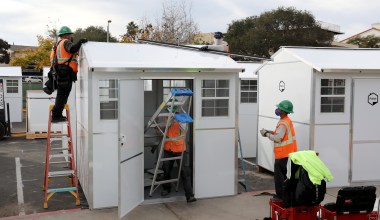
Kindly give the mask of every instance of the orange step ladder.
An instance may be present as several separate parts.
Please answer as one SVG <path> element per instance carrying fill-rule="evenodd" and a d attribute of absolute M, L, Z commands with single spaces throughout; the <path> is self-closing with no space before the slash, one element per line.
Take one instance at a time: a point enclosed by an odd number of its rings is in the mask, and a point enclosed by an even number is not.
<path fill-rule="evenodd" d="M 45 168 L 43 188 L 45 193 L 44 200 L 44 208 L 47 209 L 49 200 L 55 193 L 68 192 L 72 194 L 75 198 L 75 204 L 80 206 L 80 201 L 78 191 L 78 182 L 73 151 L 73 146 L 71 129 L 70 120 L 70 111 L 69 106 L 67 103 L 64 108 L 66 112 L 67 121 L 58 122 L 56 123 L 52 122 L 52 110 L 55 105 L 49 105 L 49 110 L 48 129 L 46 151 Z M 61 177 L 67 177 L 70 181 L 71 186 L 63 188 L 49 188 L 49 182 L 54 178 L 58 178 Z M 62 127 L 63 129 L 65 123 L 67 126 L 67 133 L 62 130 L 62 134 L 51 136 L 52 123 L 55 124 L 59 123 L 64 125 Z M 62 141 L 62 147 L 57 148 L 51 144 L 56 141 Z M 59 167 L 60 170 L 54 170 L 58 168 L 53 164 L 66 164 L 66 167 Z M 50 170 L 54 168 L 53 172 Z"/>

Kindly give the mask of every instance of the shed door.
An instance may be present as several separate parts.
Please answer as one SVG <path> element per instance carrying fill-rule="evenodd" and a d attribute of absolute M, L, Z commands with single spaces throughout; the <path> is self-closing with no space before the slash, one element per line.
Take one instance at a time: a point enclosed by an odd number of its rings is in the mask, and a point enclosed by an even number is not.
<path fill-rule="evenodd" d="M 144 127 L 144 97 L 143 80 L 121 80 L 119 84 L 119 204 L 118 208 L 119 212 L 119 218 L 121 218 L 141 203 L 144 201 L 143 176 L 143 161 Z"/>
<path fill-rule="evenodd" d="M 352 125 L 353 129 L 352 144 L 353 147 L 352 152 L 352 181 L 365 181 L 380 180 L 380 173 L 378 169 L 380 166 L 380 161 L 378 158 L 380 151 L 380 137 L 379 133 L 380 117 L 380 103 L 378 103 L 380 94 L 380 78 L 373 78 L 371 79 L 354 79 L 353 98 L 353 118 Z"/>

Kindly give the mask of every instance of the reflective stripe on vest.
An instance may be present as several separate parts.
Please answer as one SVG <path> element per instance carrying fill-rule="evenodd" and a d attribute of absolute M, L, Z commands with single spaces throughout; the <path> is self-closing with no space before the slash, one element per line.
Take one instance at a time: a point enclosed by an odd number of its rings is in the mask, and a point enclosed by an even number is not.
<path fill-rule="evenodd" d="M 182 139 L 180 140 L 166 141 L 164 146 L 164 150 L 179 153 L 177 152 L 182 152 L 182 147 L 184 152 L 186 149 L 186 145 L 184 140 Z M 182 136 L 181 135 L 181 131 L 180 124 L 176 121 L 174 121 L 172 125 L 168 128 L 167 136 L 170 138 L 174 138 Z"/>
<path fill-rule="evenodd" d="M 288 157 L 288 154 L 297 151 L 297 146 L 295 133 L 293 136 L 294 130 L 290 123 L 292 123 L 291 122 L 289 118 L 285 118 L 280 120 L 277 126 L 277 127 L 281 125 L 281 124 L 285 125 L 287 134 L 286 136 L 285 134 L 280 143 L 275 143 L 274 145 L 274 149 L 275 159 L 279 159 L 283 158 Z"/>
<path fill-rule="evenodd" d="M 73 54 L 73 56 L 73 57 L 70 62 L 69 65 L 73 70 L 76 73 L 78 71 L 77 54 L 74 54 L 67 52 L 64 47 L 64 42 L 68 39 L 62 39 L 57 46 L 57 50 L 56 52 L 57 60 L 58 64 L 66 64 L 67 62 Z M 53 47 L 50 58 L 51 63 L 53 63 L 54 55 L 54 49 Z"/>

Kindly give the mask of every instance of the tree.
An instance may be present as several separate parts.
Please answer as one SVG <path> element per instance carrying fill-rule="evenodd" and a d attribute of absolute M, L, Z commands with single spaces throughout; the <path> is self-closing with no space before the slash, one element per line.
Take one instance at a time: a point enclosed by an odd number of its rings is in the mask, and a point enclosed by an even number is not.
<path fill-rule="evenodd" d="M 54 39 L 49 37 L 45 38 L 39 35 L 38 37 L 37 35 L 38 45 L 37 49 L 28 49 L 22 52 L 24 54 L 23 55 L 12 59 L 10 63 L 10 65 L 15 66 L 20 66 L 24 68 L 30 65 L 34 65 L 36 70 L 37 69 L 41 69 L 45 66 L 50 66 L 50 56 L 51 50 L 55 41 Z"/>
<path fill-rule="evenodd" d="M 346 42 L 349 44 L 353 44 L 357 45 L 361 48 L 379 48 L 380 46 L 380 37 L 377 37 L 373 35 L 369 35 L 365 37 L 358 37 L 351 39 L 348 41 Z"/>
<path fill-rule="evenodd" d="M 231 50 L 231 52 L 240 53 L 263 56 L 269 56 L 280 48 L 280 46 L 330 46 L 334 36 L 334 34 L 322 29 L 310 12 L 297 10 L 292 7 L 287 8 L 281 7 L 277 9 L 263 13 L 259 16 L 253 16 L 240 20 L 234 21 L 230 24 L 225 38 L 228 42 Z"/>
<path fill-rule="evenodd" d="M 132 43 L 139 31 L 139 29 L 138 25 L 135 24 L 134 21 L 131 21 L 131 23 L 130 21 L 126 27 L 127 28 L 127 32 L 126 34 L 121 36 L 121 42 L 126 43 Z"/>
<path fill-rule="evenodd" d="M 85 29 L 80 28 L 75 31 L 73 36 L 74 40 L 74 42 L 82 38 L 85 38 L 90 41 L 103 42 L 107 42 L 107 32 L 103 27 L 99 26 L 90 26 Z M 109 41 L 112 42 L 117 42 L 117 39 L 114 37 L 110 36 Z"/>
<path fill-rule="evenodd" d="M 0 63 L 4 63 L 8 64 L 10 60 L 10 58 L 7 50 L 11 47 L 10 46 L 7 41 L 5 41 L 1 39 L 0 40 Z"/>

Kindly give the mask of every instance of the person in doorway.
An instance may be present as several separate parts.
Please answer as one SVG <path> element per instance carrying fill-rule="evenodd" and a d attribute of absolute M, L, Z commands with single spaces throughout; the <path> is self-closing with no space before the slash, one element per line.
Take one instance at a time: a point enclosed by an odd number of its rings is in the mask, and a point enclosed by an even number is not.
<path fill-rule="evenodd" d="M 210 50 L 216 50 L 224 52 L 229 52 L 229 48 L 228 43 L 223 40 L 223 34 L 220 32 L 215 32 L 214 35 L 214 43 L 213 45 L 209 45 L 203 46 L 199 49 L 203 51 Z"/>
<path fill-rule="evenodd" d="M 82 44 L 87 42 L 87 39 L 81 39 L 75 44 L 73 44 L 73 33 L 70 28 L 66 26 L 62 26 L 59 31 L 58 35 L 61 39 L 57 42 L 56 42 L 51 52 L 50 59 L 52 67 L 56 70 L 56 78 L 57 94 L 54 107 L 52 110 L 52 122 L 66 121 L 66 117 L 62 116 L 62 112 L 70 94 L 72 86 L 72 82 L 75 82 L 77 78 L 78 66 L 77 60 L 78 52 Z M 54 90 L 54 82 L 53 77 L 49 77 L 49 80 L 45 83 L 46 87 L 42 88 L 44 92 L 50 95 Z"/>
<path fill-rule="evenodd" d="M 274 132 L 269 130 L 263 129 L 259 131 L 263 137 L 267 137 L 274 142 L 274 154 L 275 158 L 274 169 L 274 175 L 276 196 L 273 198 L 283 199 L 283 186 L 286 179 L 287 169 L 288 155 L 293 152 L 297 152 L 297 145 L 295 133 L 292 121 L 288 116 L 289 113 L 293 113 L 293 104 L 287 100 L 282 100 L 276 107 L 275 114 L 281 117 L 279 121 Z"/>
<path fill-rule="evenodd" d="M 195 202 L 196 198 L 194 197 L 193 190 L 191 184 L 191 179 L 190 177 L 191 173 L 190 169 L 188 165 L 188 159 L 186 149 L 186 145 L 185 140 L 181 139 L 182 140 L 174 140 L 166 141 L 164 145 L 164 158 L 176 157 L 181 156 L 182 152 L 184 152 L 182 161 L 181 176 L 182 181 L 185 192 L 185 195 L 188 203 Z M 172 119 L 171 125 L 168 129 L 167 134 L 168 138 L 174 138 L 182 136 L 182 129 L 180 123 Z M 171 180 L 171 172 L 174 164 L 174 160 L 170 160 L 163 162 L 162 168 L 164 172 L 164 180 Z M 170 193 L 171 189 L 171 183 L 163 184 L 163 189 L 160 196 L 166 196 Z M 175 160 L 179 168 L 181 165 L 179 160 Z"/>

